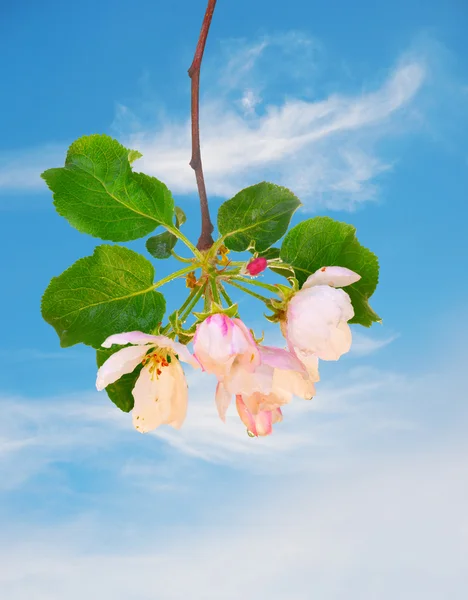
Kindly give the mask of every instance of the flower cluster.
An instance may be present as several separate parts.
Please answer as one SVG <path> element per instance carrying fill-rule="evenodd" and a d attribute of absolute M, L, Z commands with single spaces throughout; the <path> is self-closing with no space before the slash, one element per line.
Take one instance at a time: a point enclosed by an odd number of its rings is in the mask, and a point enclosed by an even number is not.
<path fill-rule="evenodd" d="M 238 414 L 250 436 L 263 436 L 271 434 L 273 425 L 283 419 L 282 407 L 291 402 L 293 396 L 310 400 L 315 394 L 315 383 L 319 381 L 318 360 L 336 360 L 351 348 L 351 333 L 348 322 L 355 315 L 349 295 L 342 288 L 357 282 L 361 276 L 350 270 L 339 266 L 323 267 L 309 277 L 301 288 L 289 297 L 279 318 L 281 330 L 285 338 L 287 349 L 267 346 L 257 343 L 248 327 L 238 318 L 233 318 L 222 312 L 213 312 L 198 324 L 192 341 L 193 349 L 164 335 L 152 335 L 136 331 L 112 335 L 102 344 L 106 349 L 116 345 L 127 345 L 110 356 L 99 369 L 96 384 L 98 390 L 102 390 L 141 365 L 141 370 L 132 392 L 134 400 L 133 424 L 143 434 L 165 423 L 179 429 L 187 416 L 188 388 L 181 361 L 215 376 L 217 380 L 215 400 L 220 418 L 224 421 L 229 405 L 234 397 Z M 247 271 L 254 276 L 265 268 L 266 260 L 247 264 Z"/>

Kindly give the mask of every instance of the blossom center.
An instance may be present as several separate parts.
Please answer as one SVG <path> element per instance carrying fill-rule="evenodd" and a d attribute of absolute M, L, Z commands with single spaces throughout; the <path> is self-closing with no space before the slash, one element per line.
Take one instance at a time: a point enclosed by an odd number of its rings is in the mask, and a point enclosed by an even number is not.
<path fill-rule="evenodd" d="M 149 368 L 151 375 L 152 379 L 158 379 L 162 373 L 162 369 L 169 366 L 172 363 L 173 353 L 167 349 L 163 348 L 154 349 L 144 357 L 142 361 L 142 365 Z"/>

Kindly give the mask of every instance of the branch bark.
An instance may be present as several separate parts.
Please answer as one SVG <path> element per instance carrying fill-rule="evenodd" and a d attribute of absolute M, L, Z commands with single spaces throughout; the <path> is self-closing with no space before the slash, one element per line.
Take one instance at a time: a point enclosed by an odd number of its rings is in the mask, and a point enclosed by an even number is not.
<path fill-rule="evenodd" d="M 202 26 L 193 61 L 188 71 L 189 76 L 191 79 L 191 113 L 192 135 L 192 156 L 189 164 L 195 172 L 200 201 L 201 217 L 202 223 L 201 230 L 201 234 L 197 244 L 198 250 L 207 250 L 213 245 L 214 241 L 211 234 L 214 228 L 210 216 L 205 184 L 201 157 L 200 144 L 199 121 L 199 95 L 200 73 L 201 64 L 208 34 L 213 14 L 217 0 L 209 0 L 203 21 Z"/>

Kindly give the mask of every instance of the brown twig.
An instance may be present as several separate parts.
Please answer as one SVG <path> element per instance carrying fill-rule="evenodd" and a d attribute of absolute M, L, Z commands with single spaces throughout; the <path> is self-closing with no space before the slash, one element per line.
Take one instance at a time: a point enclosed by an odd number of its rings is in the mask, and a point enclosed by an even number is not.
<path fill-rule="evenodd" d="M 207 250 L 213 245 L 214 241 L 211 234 L 214 228 L 210 216 L 205 184 L 202 165 L 200 147 L 199 122 L 199 93 L 200 69 L 206 42 L 213 14 L 217 0 L 209 0 L 202 25 L 200 34 L 193 61 L 188 71 L 189 76 L 191 79 L 191 112 L 192 134 L 192 156 L 189 164 L 195 172 L 200 201 L 200 205 L 202 222 L 201 234 L 197 244 L 198 250 Z"/>

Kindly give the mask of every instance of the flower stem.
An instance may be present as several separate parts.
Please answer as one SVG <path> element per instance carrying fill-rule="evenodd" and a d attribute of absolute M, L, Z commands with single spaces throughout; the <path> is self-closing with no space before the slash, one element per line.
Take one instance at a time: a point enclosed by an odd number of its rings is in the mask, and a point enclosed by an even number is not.
<path fill-rule="evenodd" d="M 188 306 L 190 306 L 193 299 L 197 294 L 199 292 L 199 288 L 195 287 L 190 292 L 190 293 L 183 304 L 176 312 L 178 312 L 180 316 L 185 311 Z"/>
<path fill-rule="evenodd" d="M 201 234 L 197 244 L 197 249 L 204 251 L 210 249 L 214 242 L 211 234 L 214 228 L 210 216 L 203 171 L 201 158 L 199 124 L 199 95 L 200 69 L 206 42 L 212 18 L 216 3 L 216 0 L 209 0 L 202 26 L 193 61 L 188 71 L 189 76 L 191 79 L 191 106 L 192 138 L 192 153 L 190 164 L 195 173 L 200 200 L 200 204 L 202 223 Z"/>
<path fill-rule="evenodd" d="M 203 256 L 201 253 L 183 233 L 176 227 L 165 225 L 166 229 L 183 242 L 193 253 L 199 261 L 203 261 Z"/>
<path fill-rule="evenodd" d="M 171 254 L 171 255 L 179 261 L 185 263 L 192 263 L 193 265 L 193 259 L 191 259 L 185 258 L 179 255 L 174 251 L 172 249 Z"/>
<path fill-rule="evenodd" d="M 160 280 L 153 285 L 153 289 L 158 288 L 167 283 L 192 271 L 193 271 L 201 266 L 196 263 L 177 271 L 166 277 Z"/>
<path fill-rule="evenodd" d="M 210 282 L 211 294 L 213 301 L 217 303 L 219 306 L 221 303 L 221 301 L 217 284 L 216 277 L 210 277 Z"/>
<path fill-rule="evenodd" d="M 233 280 L 229 278 L 226 282 L 226 283 L 237 288 L 250 295 L 260 300 L 269 306 L 270 304 L 270 299 L 266 297 L 256 293 Z"/>
<path fill-rule="evenodd" d="M 209 287 L 208 283 L 205 287 L 204 308 L 204 312 L 208 314 L 211 310 L 212 297 L 210 285 Z"/>
<path fill-rule="evenodd" d="M 182 324 L 188 317 L 200 299 L 203 293 L 205 285 L 193 289 L 190 295 L 184 304 L 179 310 L 179 319 Z"/>
<path fill-rule="evenodd" d="M 235 276 L 231 279 L 241 282 L 245 284 L 248 284 L 263 288 L 278 295 L 280 295 L 278 290 L 276 286 L 264 283 L 253 279 L 249 279 L 241 276 Z"/>
<path fill-rule="evenodd" d="M 220 292 L 224 299 L 227 304 L 228 307 L 233 305 L 234 303 L 227 292 L 222 284 L 220 284 L 219 287 Z"/>
<path fill-rule="evenodd" d="M 183 304 L 177 311 L 174 311 L 171 316 L 178 312 L 179 314 L 179 320 L 182 324 L 187 318 L 191 312 L 198 302 L 203 292 L 203 286 L 193 288 Z M 172 325 L 170 321 L 168 323 L 160 332 L 161 335 L 164 335 L 171 331 Z"/>

